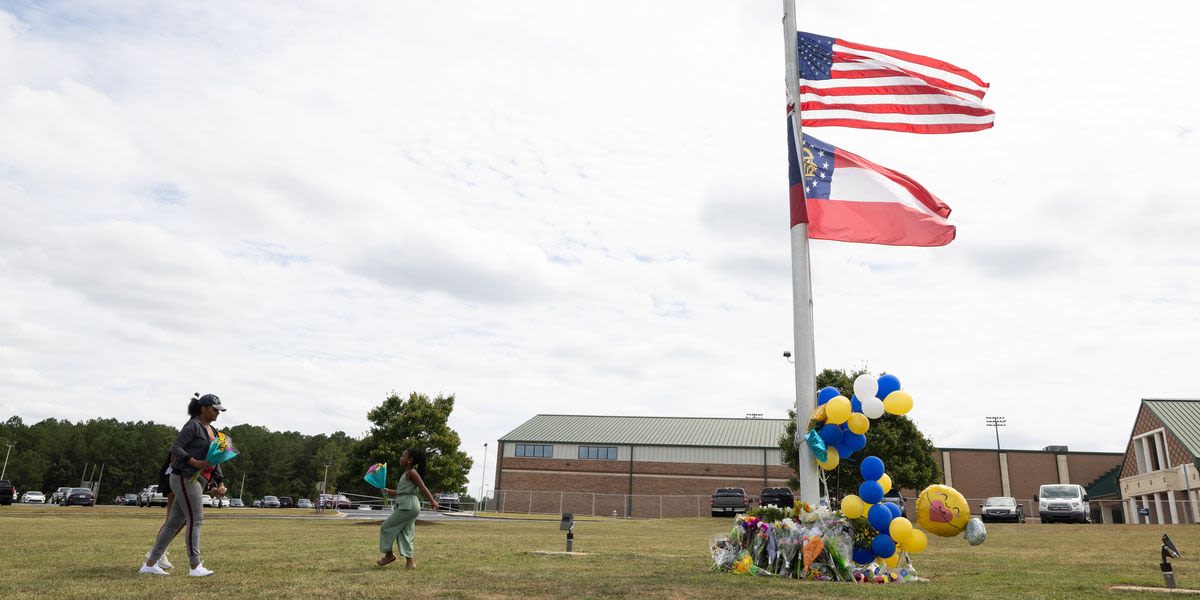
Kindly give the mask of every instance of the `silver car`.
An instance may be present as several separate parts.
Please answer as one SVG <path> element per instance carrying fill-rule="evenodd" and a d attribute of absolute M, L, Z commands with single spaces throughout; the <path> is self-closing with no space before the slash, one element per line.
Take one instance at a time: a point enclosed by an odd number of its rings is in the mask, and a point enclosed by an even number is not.
<path fill-rule="evenodd" d="M 1025 523 L 1024 505 L 1017 502 L 1015 498 L 1011 497 L 990 497 L 980 506 L 981 510 L 981 517 L 984 522 L 1005 521 L 1019 523 Z"/>

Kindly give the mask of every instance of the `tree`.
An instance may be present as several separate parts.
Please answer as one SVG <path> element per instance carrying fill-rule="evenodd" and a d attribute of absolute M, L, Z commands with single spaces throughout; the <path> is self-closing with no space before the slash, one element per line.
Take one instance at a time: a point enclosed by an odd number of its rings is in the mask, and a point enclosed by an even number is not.
<path fill-rule="evenodd" d="M 900 415 L 886 414 L 870 421 L 866 447 L 849 458 L 843 457 L 836 468 L 826 476 L 832 496 L 839 498 L 847 493 L 854 493 L 862 479 L 859 469 L 860 460 L 867 456 L 877 456 L 883 460 L 894 489 L 921 489 L 940 480 L 940 470 L 933 457 L 934 447 L 931 440 L 922 434 L 911 419 Z M 865 373 L 865 369 L 851 372 L 843 370 L 824 369 L 816 378 L 817 390 L 829 386 L 836 387 L 847 399 L 853 395 L 853 381 L 859 375 Z M 799 455 L 795 446 L 796 420 L 795 410 L 789 410 L 789 422 L 779 443 L 784 462 L 798 473 Z M 794 477 L 790 484 L 798 488 L 798 481 Z"/>
<path fill-rule="evenodd" d="M 360 477 L 372 463 L 387 462 L 394 469 L 404 448 L 412 447 L 425 450 L 427 458 L 427 472 L 424 480 L 431 492 L 451 491 L 464 494 L 468 473 L 474 461 L 460 450 L 460 436 L 447 425 L 455 400 L 454 396 L 438 396 L 431 400 L 427 395 L 413 392 L 405 399 L 392 392 L 382 404 L 368 412 L 368 418 L 373 425 L 367 437 L 356 444 L 351 451 L 348 465 L 339 480 L 340 486 L 361 489 L 374 493 Z"/>

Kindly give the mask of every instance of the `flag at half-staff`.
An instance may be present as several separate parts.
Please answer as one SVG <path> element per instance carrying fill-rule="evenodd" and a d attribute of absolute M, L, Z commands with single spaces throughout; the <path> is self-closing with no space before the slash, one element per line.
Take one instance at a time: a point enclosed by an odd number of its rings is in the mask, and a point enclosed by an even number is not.
<path fill-rule="evenodd" d="M 840 39 L 803 32 L 797 32 L 800 106 L 803 128 L 835 126 L 926 134 L 940 134 L 978 131 L 993 127 L 994 113 L 980 103 L 990 86 L 972 72 L 941 60 L 907 52 L 855 43 Z"/>
<path fill-rule="evenodd" d="M 943 246 L 955 239 L 956 228 L 946 220 L 952 209 L 912 178 L 808 135 L 799 142 L 794 123 L 795 113 L 788 111 L 789 161 L 789 182 L 791 186 L 791 226 L 808 222 L 808 237 L 816 239 L 903 246 Z"/>

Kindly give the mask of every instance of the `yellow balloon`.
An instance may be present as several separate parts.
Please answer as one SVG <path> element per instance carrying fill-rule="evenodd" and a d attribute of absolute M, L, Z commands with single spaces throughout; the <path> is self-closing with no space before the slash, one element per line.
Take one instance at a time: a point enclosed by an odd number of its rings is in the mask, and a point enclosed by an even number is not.
<path fill-rule="evenodd" d="M 869 428 L 869 419 L 863 413 L 852 413 L 847 419 L 848 428 L 852 433 L 859 434 L 865 434 Z"/>
<path fill-rule="evenodd" d="M 889 533 L 892 539 L 898 543 L 905 543 L 909 538 L 913 531 L 912 523 L 906 518 L 902 517 L 897 517 L 891 521 L 889 528 Z"/>
<path fill-rule="evenodd" d="M 913 529 L 903 545 L 905 551 L 911 554 L 919 554 L 924 551 L 928 544 L 928 539 L 925 533 L 917 529 Z"/>
<path fill-rule="evenodd" d="M 963 495 L 952 487 L 941 484 L 934 484 L 926 488 L 919 494 L 916 504 L 916 523 L 923 529 L 938 536 L 951 537 L 962 533 L 970 518 L 970 507 Z"/>
<path fill-rule="evenodd" d="M 892 482 L 890 477 L 886 472 L 880 478 L 878 482 L 881 486 L 885 494 L 889 492 L 892 486 Z"/>
<path fill-rule="evenodd" d="M 907 392 L 900 389 L 889 394 L 883 401 L 885 411 L 892 414 L 903 415 L 909 412 L 913 405 L 913 397 Z"/>
<path fill-rule="evenodd" d="M 900 557 L 900 552 L 896 550 L 893 555 L 884 559 L 884 564 L 889 568 L 895 568 L 898 566 Z"/>
<path fill-rule="evenodd" d="M 827 419 L 826 423 L 838 425 L 846 423 L 851 413 L 851 401 L 843 396 L 838 396 L 829 400 L 825 405 Z"/>
<path fill-rule="evenodd" d="M 820 467 L 826 471 L 830 471 L 836 468 L 839 463 L 840 458 L 836 448 L 831 447 L 827 447 L 826 451 L 827 455 L 827 459 L 823 462 L 819 460 L 817 462 Z"/>
<path fill-rule="evenodd" d="M 843 498 L 841 504 L 841 510 L 847 518 L 854 519 L 861 517 L 864 513 L 864 504 L 859 496 L 851 494 Z"/>

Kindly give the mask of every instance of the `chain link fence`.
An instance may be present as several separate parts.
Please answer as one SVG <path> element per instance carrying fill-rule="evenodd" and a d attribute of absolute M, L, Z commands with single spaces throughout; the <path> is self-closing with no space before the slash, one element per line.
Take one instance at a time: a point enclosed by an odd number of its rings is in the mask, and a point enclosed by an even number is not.
<path fill-rule="evenodd" d="M 623 518 L 669 518 L 710 516 L 711 512 L 710 495 L 637 495 L 578 492 L 514 490 L 501 490 L 494 493 L 492 504 L 495 511 L 503 513 L 532 514 L 559 514 L 569 512 L 579 516 L 603 516 Z"/>

